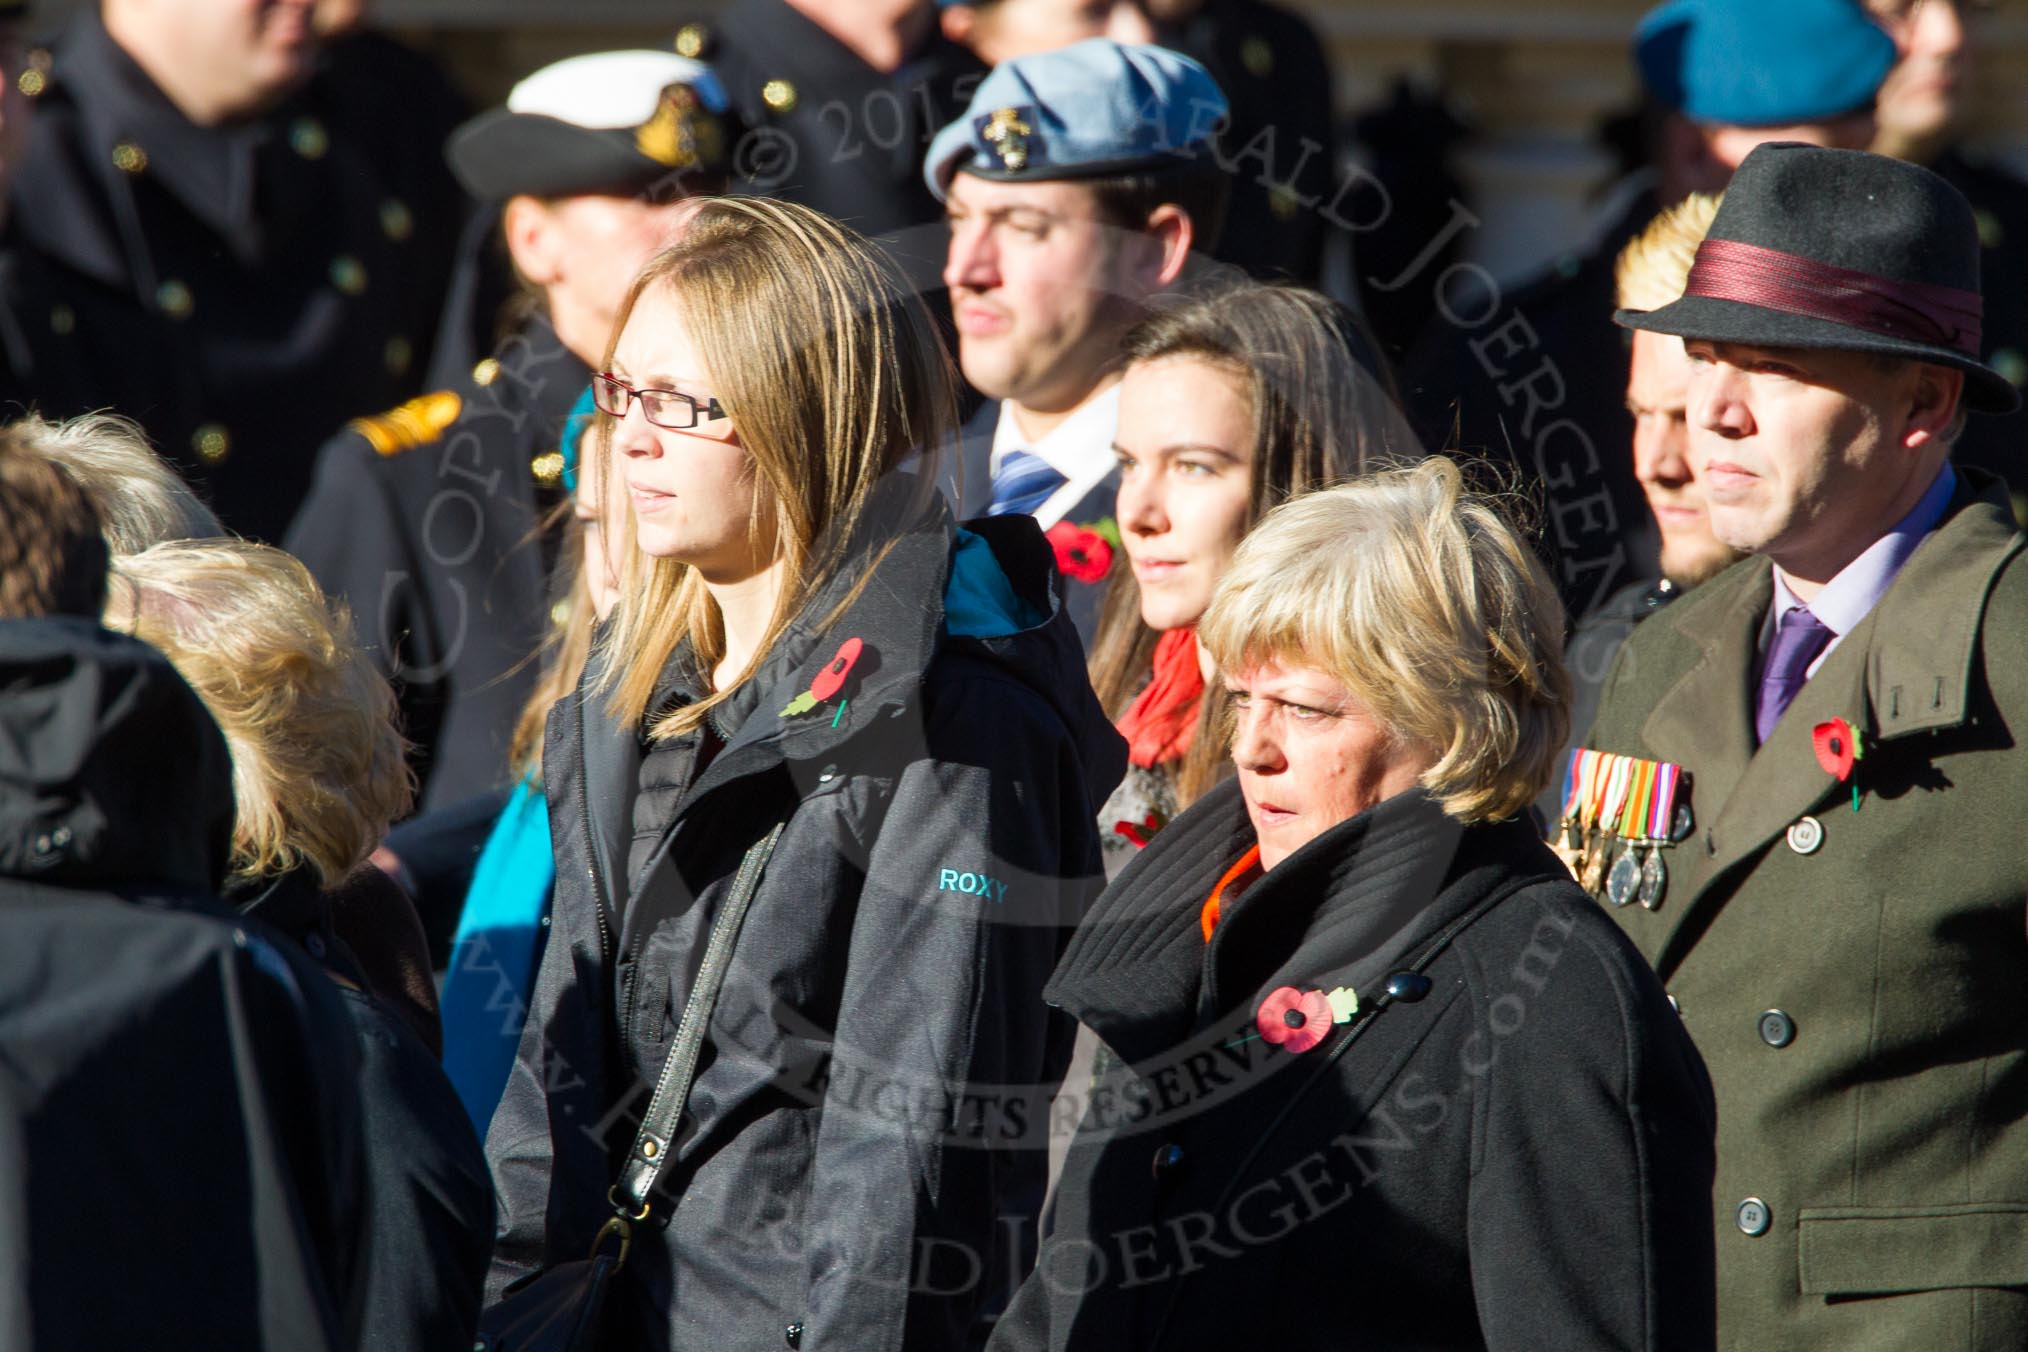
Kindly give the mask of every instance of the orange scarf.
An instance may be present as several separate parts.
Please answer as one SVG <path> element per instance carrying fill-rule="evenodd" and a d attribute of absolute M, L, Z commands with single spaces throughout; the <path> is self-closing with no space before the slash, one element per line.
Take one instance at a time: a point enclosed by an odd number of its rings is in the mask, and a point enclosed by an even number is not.
<path fill-rule="evenodd" d="M 1257 871 L 1260 859 L 1260 850 L 1257 844 L 1247 851 L 1220 879 L 1200 912 L 1200 927 L 1204 942 L 1208 945 L 1221 915 L 1222 904 L 1226 891 L 1237 882 L 1242 889 L 1253 881 L 1249 876 Z"/>
<path fill-rule="evenodd" d="M 1117 730 L 1128 740 L 1131 763 L 1144 769 L 1181 759 L 1191 746 L 1205 688 L 1193 627 L 1166 630 L 1157 643 L 1152 662 L 1152 678 L 1117 722 Z"/>

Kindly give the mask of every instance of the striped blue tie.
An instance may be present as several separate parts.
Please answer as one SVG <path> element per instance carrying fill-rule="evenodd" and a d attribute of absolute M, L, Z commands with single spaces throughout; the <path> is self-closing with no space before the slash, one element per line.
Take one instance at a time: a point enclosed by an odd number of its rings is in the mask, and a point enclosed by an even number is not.
<path fill-rule="evenodd" d="M 1008 514 L 1033 514 L 1068 480 L 1044 460 L 1030 451 L 1017 449 L 1002 457 L 999 474 L 994 479 L 991 499 L 985 513 L 989 516 Z"/>

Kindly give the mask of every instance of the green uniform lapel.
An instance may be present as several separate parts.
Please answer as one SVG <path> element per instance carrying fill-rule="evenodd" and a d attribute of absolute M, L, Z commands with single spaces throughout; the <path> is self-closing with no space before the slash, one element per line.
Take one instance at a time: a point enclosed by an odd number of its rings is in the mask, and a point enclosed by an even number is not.
<path fill-rule="evenodd" d="M 1840 717 L 1861 733 L 1866 745 L 1956 726 L 1967 717 L 1986 598 L 2001 567 L 2023 543 L 2006 508 L 1983 493 L 1968 503 L 1962 487 L 1957 511 L 1915 550 L 1880 604 L 1842 641 L 1798 695 L 1763 746 L 1753 749 L 1750 708 L 1761 626 L 1772 597 L 1772 568 L 1759 558 L 1711 585 L 1731 592 L 1663 618 L 1703 653 L 1662 696 L 1640 730 L 1653 756 L 1694 768 L 1691 799 L 1699 825 L 1671 862 L 1680 869 L 1660 946 L 1653 950 L 1656 970 L 1666 980 L 1731 890 L 1711 886 L 1781 837 L 1800 816 L 1835 809 L 1850 793 L 1817 763 L 1812 740 L 1816 724 Z"/>

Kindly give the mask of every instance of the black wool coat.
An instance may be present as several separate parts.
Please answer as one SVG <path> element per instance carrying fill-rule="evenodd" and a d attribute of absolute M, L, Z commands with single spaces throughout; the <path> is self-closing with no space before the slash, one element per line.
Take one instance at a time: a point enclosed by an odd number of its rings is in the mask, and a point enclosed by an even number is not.
<path fill-rule="evenodd" d="M 1462 828 L 1414 789 L 1329 830 L 1226 903 L 1208 946 L 1199 912 L 1219 876 L 1254 842 L 1237 782 L 1227 782 L 1159 834 L 1092 910 L 1046 994 L 1093 1029 L 1105 1045 L 1038 1264 L 994 1334 L 993 1349 L 1541 1349 L 1710 1348 L 1714 1334 L 1714 1259 L 1708 1224 L 1715 1124 L 1709 1079 L 1651 971 L 1521 822 Z M 1255 1018 L 1264 998 L 1279 988 L 1355 991 L 1361 1008 L 1307 1051 L 1266 1043 Z M 1395 974 L 1421 967 L 1426 989 Z"/>
<path fill-rule="evenodd" d="M 686 768 L 694 736 L 639 751 L 633 728 L 614 727 L 589 687 L 552 710 L 544 764 L 557 862 L 553 921 L 519 1054 L 486 1140 L 500 1209 L 489 1296 L 544 1264 L 583 1257 L 612 1209 L 606 1198 L 669 1049 L 719 907 L 748 848 L 778 822 L 784 829 L 747 915 L 708 1029 L 685 1125 L 612 1299 L 615 1345 L 736 1350 L 958 1348 L 1000 1307 L 1030 1262 L 1044 1179 L 1046 1106 L 1069 1058 L 1072 1027 L 1041 1004 L 1041 989 L 1102 876 L 1094 813 L 1124 770 L 1124 746 L 1096 705 L 1041 536 L 1025 518 L 970 523 L 1023 622 L 993 637 L 961 622 L 978 600 L 953 581 L 953 528 L 940 503 L 924 519 L 899 525 L 883 557 L 860 553 L 711 724 L 723 747 L 702 771 Z M 841 691 L 814 710 L 787 712 L 850 637 L 864 646 Z M 668 687 L 672 699 L 692 697 L 680 651 Z M 819 626 L 851 585 L 865 581 L 833 623 Z"/>
<path fill-rule="evenodd" d="M 65 1349 L 161 1347 L 335 1352 L 364 1345 L 371 1205 L 363 1180 L 359 1048 L 334 987 L 292 941 L 217 901 L 234 817 L 227 744 L 196 696 L 154 648 L 81 619 L 0 620 L 0 1054 L 0 1347 Z"/>
<path fill-rule="evenodd" d="M 12 200 L 34 208 L 10 212 L 0 250 L 6 255 L 26 361 L 15 368 L 24 395 L 49 418 L 109 408 L 136 419 L 234 532 L 274 544 L 305 496 L 317 447 L 349 418 L 387 407 L 418 392 L 444 298 L 444 280 L 469 206 L 442 161 L 443 138 L 455 116 L 441 87 L 426 89 L 412 58 L 392 62 L 380 46 L 352 38 L 327 47 L 310 78 L 268 109 L 213 127 L 193 124 L 105 29 L 97 3 L 73 7 L 63 30 L 36 64 L 41 86 L 26 148 L 10 171 Z"/>

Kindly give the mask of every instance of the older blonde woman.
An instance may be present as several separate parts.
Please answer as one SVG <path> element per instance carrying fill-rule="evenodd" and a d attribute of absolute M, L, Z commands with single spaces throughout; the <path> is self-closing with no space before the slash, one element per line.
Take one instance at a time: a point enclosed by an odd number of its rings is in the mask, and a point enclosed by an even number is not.
<path fill-rule="evenodd" d="M 470 1345 L 477 1320 L 479 1285 L 490 1237 L 492 1205 L 479 1143 L 423 1036 L 435 1028 L 433 1003 L 418 1017 L 400 963 L 387 960 L 405 924 L 419 952 L 420 928 L 401 898 L 363 886 L 380 876 L 363 861 L 413 795 L 390 690 L 298 560 L 276 548 L 223 539 L 163 543 L 118 561 L 108 622 L 158 647 L 195 691 L 223 732 L 233 765 L 234 822 L 226 900 L 301 944 L 336 980 L 357 1037 L 366 1151 L 359 1184 L 370 1203 L 361 1345 L 390 1350 Z"/>
<path fill-rule="evenodd" d="M 1492 507 L 1465 494 L 1455 466 L 1438 459 L 1297 499 L 1273 512 L 1239 548 L 1199 629 L 1237 705 L 1231 745 L 1237 772 L 1159 834 L 1094 907 L 1045 994 L 1096 1032 L 1107 1050 L 1058 1193 L 1055 1231 L 992 1342 L 995 1348 L 1686 1348 L 1711 1345 L 1714 1259 L 1709 1220 L 1714 1120 L 1709 1083 L 1656 978 L 1520 817 L 1564 739 L 1567 680 L 1558 661 L 1563 615 L 1542 569 Z"/>

